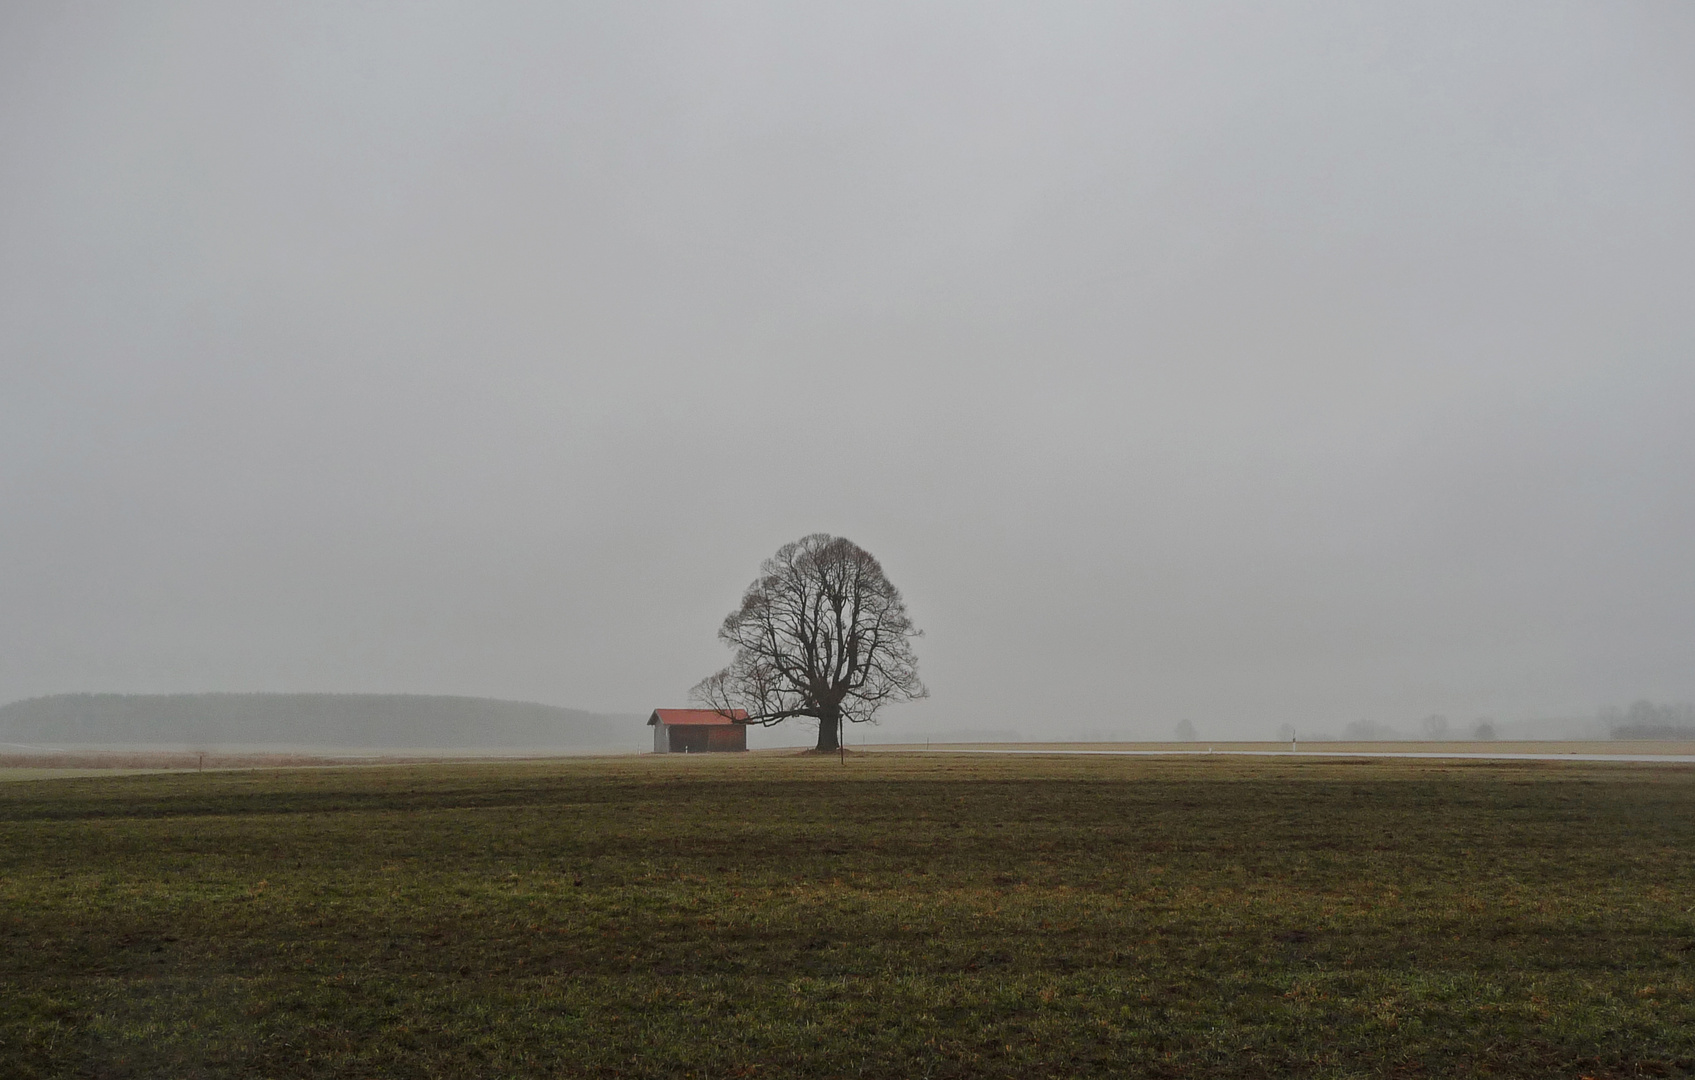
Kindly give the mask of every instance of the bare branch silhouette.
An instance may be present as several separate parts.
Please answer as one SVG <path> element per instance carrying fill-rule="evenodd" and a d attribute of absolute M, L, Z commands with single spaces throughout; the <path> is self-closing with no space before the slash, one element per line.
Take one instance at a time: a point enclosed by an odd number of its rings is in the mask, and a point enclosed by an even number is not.
<path fill-rule="evenodd" d="M 819 720 L 818 750 L 837 750 L 844 723 L 871 722 L 882 705 L 928 696 L 918 674 L 911 640 L 921 635 L 909 618 L 900 595 L 871 554 L 846 539 L 818 533 L 786 545 L 762 563 L 758 578 L 749 586 L 738 609 L 725 618 L 717 636 L 735 651 L 730 665 L 698 683 L 691 693 L 697 701 L 730 717 L 737 708 L 747 711 L 747 723 L 770 725 L 801 716 Z"/>

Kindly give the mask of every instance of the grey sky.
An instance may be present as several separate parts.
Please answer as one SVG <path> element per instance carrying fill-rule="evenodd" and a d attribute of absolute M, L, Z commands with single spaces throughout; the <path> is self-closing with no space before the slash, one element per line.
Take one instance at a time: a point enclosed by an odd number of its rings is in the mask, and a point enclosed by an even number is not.
<path fill-rule="evenodd" d="M 1027 735 L 1091 728 L 1164 736 L 1180 716 L 1215 734 L 1374 720 L 1575 713 L 1637 697 L 1695 698 L 1695 7 L 1671 3 L 812 5 L 310 4 L 5 4 L 0 35 L 0 699 L 67 690 L 370 690 L 484 694 L 608 710 L 673 704 L 726 658 L 713 633 L 765 554 L 810 530 L 842 533 L 878 554 L 927 633 L 919 653 L 934 698 L 894 715 L 891 728 L 1016 727 Z"/>

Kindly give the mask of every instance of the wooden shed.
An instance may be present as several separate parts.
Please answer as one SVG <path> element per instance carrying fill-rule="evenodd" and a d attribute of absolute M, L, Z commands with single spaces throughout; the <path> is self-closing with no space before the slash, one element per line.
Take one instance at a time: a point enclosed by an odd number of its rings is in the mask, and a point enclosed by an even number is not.
<path fill-rule="evenodd" d="M 647 723 L 654 728 L 654 753 L 694 753 L 746 751 L 746 733 L 746 711 L 737 709 L 729 716 L 713 710 L 687 709 L 655 709 Z"/>

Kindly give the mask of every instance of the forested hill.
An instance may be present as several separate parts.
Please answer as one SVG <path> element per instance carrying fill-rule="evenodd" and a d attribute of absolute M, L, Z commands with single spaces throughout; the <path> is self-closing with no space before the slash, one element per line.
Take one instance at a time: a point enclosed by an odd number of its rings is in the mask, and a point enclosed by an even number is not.
<path fill-rule="evenodd" d="M 374 694 L 295 694 L 255 693 L 172 695 L 66 694 L 17 701 L 0 707 L 0 742 L 31 744 L 48 742 L 134 744 L 259 744 L 369 748 L 504 748 L 525 747 L 573 749 L 638 746 L 646 736 L 642 716 L 599 714 L 534 703 L 470 697 Z"/>

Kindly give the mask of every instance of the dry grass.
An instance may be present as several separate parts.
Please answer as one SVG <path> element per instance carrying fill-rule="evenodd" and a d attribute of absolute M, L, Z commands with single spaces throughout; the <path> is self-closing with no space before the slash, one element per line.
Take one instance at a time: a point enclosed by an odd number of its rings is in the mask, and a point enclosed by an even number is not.
<path fill-rule="evenodd" d="M 0 753 L 0 779 L 36 778 L 107 770 L 144 771 L 334 767 L 476 761 L 558 760 L 557 754 L 539 752 L 497 754 L 468 752 L 451 753 L 374 752 L 365 754 L 220 750 L 209 751 L 77 748 L 71 749 Z M 1299 745 L 1306 752 L 1325 755 L 1394 752 L 1477 754 L 1695 755 L 1695 741 L 1595 741 L 1393 742 L 1307 742 Z M 1146 742 L 915 744 L 872 744 L 847 747 L 846 756 L 897 753 L 928 749 L 933 752 L 985 750 L 1128 751 L 1190 755 L 1212 748 L 1221 751 L 1285 751 L 1290 744 L 1279 742 Z M 754 750 L 751 757 L 816 756 L 814 751 L 794 748 Z"/>
<path fill-rule="evenodd" d="M 1695 755 L 1695 741 L 1679 740 L 1506 740 L 1484 741 L 1308 741 L 1298 742 L 1298 751 L 1318 754 L 1409 753 L 1472 754 Z M 1001 750 L 1108 751 L 1166 752 L 1176 754 L 1196 754 L 1211 748 L 1219 751 L 1282 752 L 1290 750 L 1288 741 L 1201 741 L 1191 742 L 1067 742 L 870 744 L 853 749 L 906 752 L 924 749 L 935 751 Z"/>
<path fill-rule="evenodd" d="M 1687 766 L 1239 758 L 983 757 L 873 753 L 837 760 L 774 754 L 131 776 L 0 785 L 0 1052 L 7 1077 L 1030 1076 L 1667 1076 L 1695 1072 L 1695 769 Z"/>

